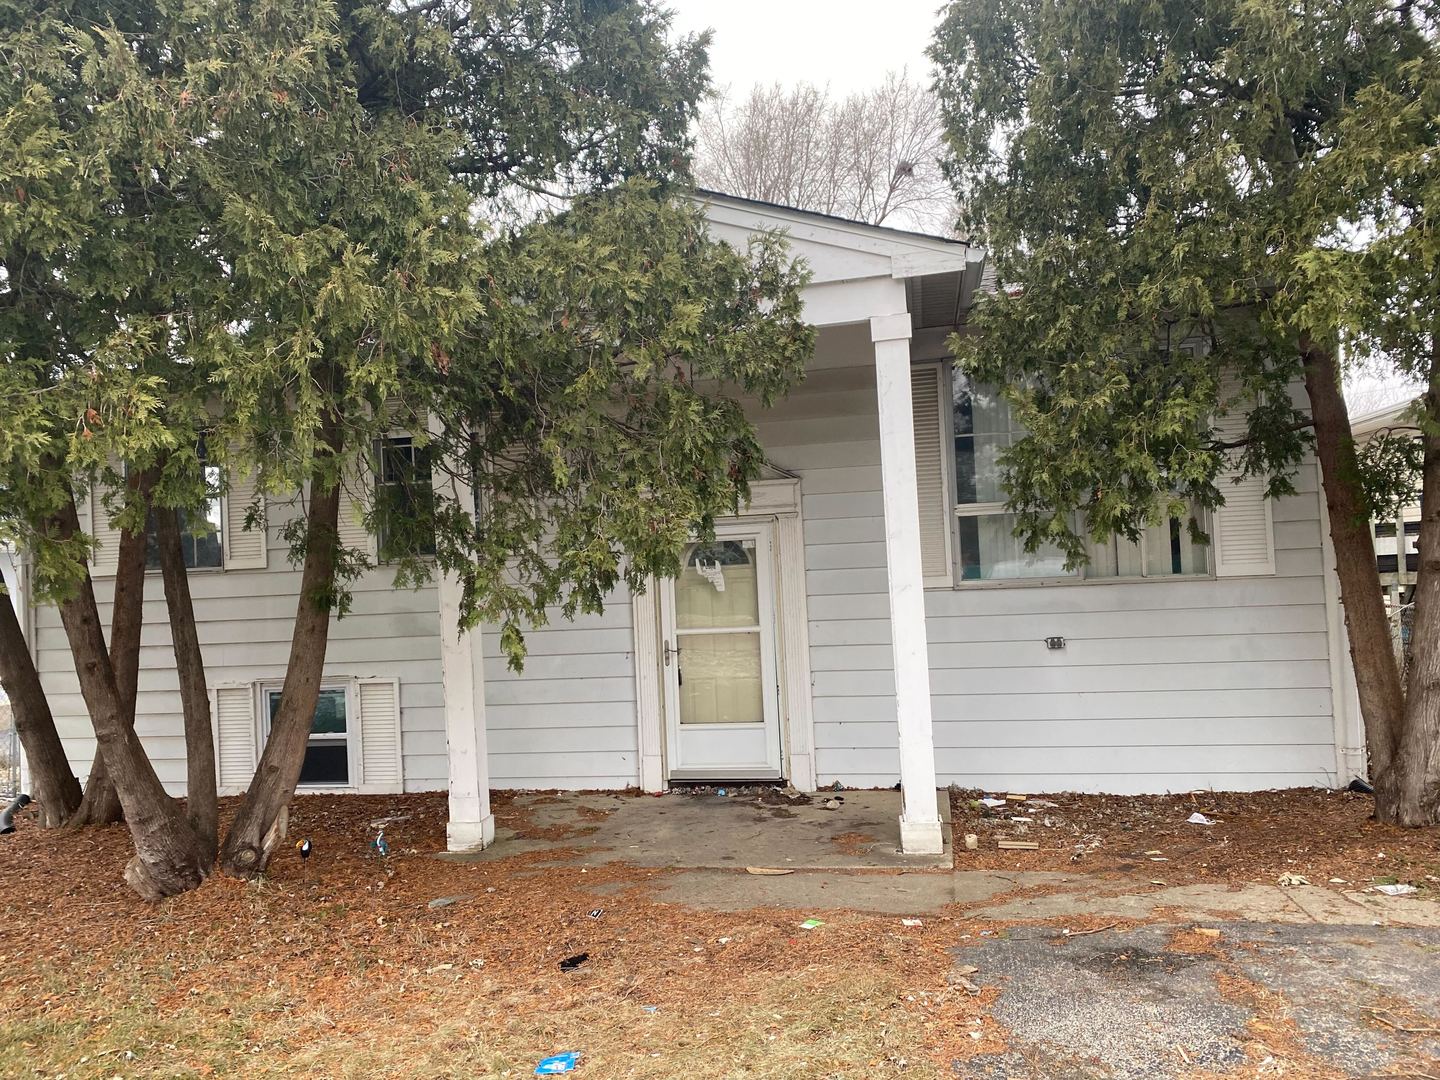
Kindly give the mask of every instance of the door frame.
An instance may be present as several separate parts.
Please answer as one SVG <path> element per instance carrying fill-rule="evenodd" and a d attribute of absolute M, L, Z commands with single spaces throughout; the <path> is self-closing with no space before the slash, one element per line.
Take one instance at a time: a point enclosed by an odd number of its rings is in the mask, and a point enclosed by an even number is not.
<path fill-rule="evenodd" d="M 814 732 L 800 479 L 793 477 L 778 477 L 751 482 L 749 502 L 739 515 L 718 521 L 716 526 L 764 521 L 772 523 L 772 578 L 775 596 L 775 659 L 780 690 L 781 775 L 802 791 L 815 790 Z M 643 592 L 632 594 L 635 681 L 639 758 L 637 776 L 642 791 L 659 792 L 669 788 L 665 725 L 659 580 L 650 578 Z"/>
<path fill-rule="evenodd" d="M 682 760 L 679 680 L 672 677 L 680 662 L 666 663 L 669 655 L 664 643 L 673 641 L 678 657 L 682 632 L 676 623 L 675 579 L 666 578 L 659 582 L 665 746 L 668 779 L 772 780 L 783 776 L 783 729 L 779 679 L 778 594 L 775 586 L 774 523 L 770 518 L 733 519 L 715 525 L 716 540 L 754 540 L 757 599 L 757 628 L 760 640 L 760 669 L 762 721 L 765 727 L 765 760 L 725 767 L 685 764 Z M 704 724 L 705 733 L 754 729 L 754 723 Z"/>

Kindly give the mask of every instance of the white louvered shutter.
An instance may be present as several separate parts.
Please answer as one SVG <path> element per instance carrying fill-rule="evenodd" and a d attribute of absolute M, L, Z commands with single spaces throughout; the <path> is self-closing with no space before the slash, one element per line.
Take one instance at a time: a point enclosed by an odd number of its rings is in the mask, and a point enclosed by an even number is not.
<path fill-rule="evenodd" d="M 951 521 L 952 510 L 946 478 L 945 457 L 947 450 L 943 406 L 947 404 L 945 392 L 945 368 L 941 365 L 923 365 L 911 367 L 912 405 L 923 577 L 925 586 L 948 586 L 952 584 Z"/>
<path fill-rule="evenodd" d="M 364 520 L 365 506 L 355 497 L 363 493 L 366 499 L 374 498 L 375 476 L 369 454 L 363 454 L 356 462 L 352 469 L 347 470 L 345 486 L 341 491 L 337 532 L 341 546 L 368 554 L 372 561 L 377 558 L 377 541 L 365 527 Z"/>
<path fill-rule="evenodd" d="M 1227 451 L 1228 465 L 1217 477 L 1216 484 L 1226 503 L 1215 511 L 1212 532 L 1216 575 L 1220 577 L 1272 575 L 1276 572 L 1271 501 L 1265 495 L 1266 479 L 1262 476 L 1249 476 L 1235 483 L 1240 474 L 1238 464 L 1243 450 Z M 1247 434 L 1246 404 L 1242 401 L 1216 419 L 1215 431 L 1219 440 L 1227 443 L 1243 439 Z M 1226 403 L 1235 397 L 1240 388 L 1233 378 L 1222 380 L 1221 400 Z"/>
<path fill-rule="evenodd" d="M 403 787 L 400 712 L 398 680 L 391 678 L 360 679 L 358 688 L 361 776 L 359 785 L 363 791 L 374 793 L 401 792 Z"/>
<path fill-rule="evenodd" d="M 256 767 L 258 744 L 254 688 L 249 685 L 217 686 L 212 692 L 212 709 L 216 749 L 217 783 L 220 794 L 242 794 L 248 789 Z"/>
<path fill-rule="evenodd" d="M 226 570 L 263 569 L 267 566 L 267 536 L 264 497 L 259 495 L 261 518 L 253 529 L 245 530 L 246 519 L 251 506 L 256 500 L 256 479 L 253 472 L 242 474 L 231 472 L 222 504 L 224 566 Z"/>
<path fill-rule="evenodd" d="M 93 554 L 91 571 L 94 576 L 114 576 L 118 567 L 118 549 L 122 532 L 112 525 L 110 512 L 104 504 L 104 489 L 98 484 L 91 487 L 89 516 L 90 520 L 90 531 L 96 542 Z"/>

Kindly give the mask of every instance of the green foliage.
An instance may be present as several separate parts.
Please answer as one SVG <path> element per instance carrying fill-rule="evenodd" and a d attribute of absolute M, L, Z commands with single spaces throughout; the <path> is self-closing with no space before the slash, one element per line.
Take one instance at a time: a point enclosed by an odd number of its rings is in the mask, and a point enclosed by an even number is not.
<path fill-rule="evenodd" d="M 1435 191 L 1439 72 L 1436 4 L 1333 0 L 1301 8 L 1274 0 L 1126 0 L 1102 4 L 1086 0 L 977 0 L 949 6 L 932 47 L 952 150 L 949 171 L 971 223 L 990 248 L 1004 290 L 981 301 L 972 318 L 976 332 L 956 341 L 958 363 L 977 379 L 1010 385 L 1016 416 L 1031 431 L 1003 459 L 1023 537 L 1059 542 L 1076 563 L 1085 559 L 1073 512 L 1094 536 L 1135 531 L 1193 501 L 1212 508 L 1225 497 L 1214 481 L 1229 454 L 1249 473 L 1267 475 L 1272 495 L 1286 492 L 1309 439 L 1288 388 L 1302 370 L 1302 341 L 1345 342 L 1351 356 L 1382 354 L 1401 370 L 1428 379 L 1437 326 L 1436 239 L 1426 197 Z M 1413 479 L 1399 456 L 1375 454 L 1366 462 L 1388 474 L 1365 481 L 1378 499 Z M 1245 411 L 1248 432 L 1238 446 L 1216 433 L 1215 418 L 1232 408 Z"/>
<path fill-rule="evenodd" d="M 798 286 L 803 278 L 776 237 L 759 237 L 745 253 L 708 239 L 702 209 L 694 202 L 666 200 L 647 182 L 635 181 L 603 194 L 578 200 L 566 214 L 534 224 L 491 250 L 484 314 L 446 364 L 429 369 L 404 399 L 423 406 L 438 429 L 432 448 L 436 471 L 474 481 L 479 515 L 443 486 L 437 513 L 438 565 L 459 574 L 465 586 L 463 620 L 499 621 L 514 636 L 520 621 L 544 623 L 546 605 L 559 604 L 564 614 L 598 611 L 606 594 L 623 578 L 638 589 L 647 575 L 676 573 L 681 549 L 694 530 L 709 531 L 717 514 L 733 513 L 759 470 L 763 455 L 739 402 L 716 391 L 733 385 L 766 403 L 800 377 L 814 338 L 801 316 Z"/>
<path fill-rule="evenodd" d="M 121 5 L 0 1 L 5 60 L 0 96 L 0 533 L 34 554 L 43 594 L 62 595 L 84 575 L 87 541 L 58 542 L 47 522 L 68 496 L 97 484 L 121 524 L 136 524 L 143 510 L 123 484 L 127 469 L 157 469 L 156 503 L 193 510 L 210 497 L 197 467 L 198 445 L 232 477 L 252 474 L 272 506 L 336 482 L 394 548 L 397 584 L 413 585 L 444 569 L 466 585 L 464 621 L 494 620 L 518 661 L 522 621 L 544 621 L 546 608 L 594 611 L 617 582 L 673 567 L 682 540 L 737 504 L 762 459 L 734 392 L 769 400 L 799 376 L 813 340 L 798 307 L 803 275 L 771 237 L 740 253 L 707 238 L 701 212 L 683 189 L 689 124 L 706 83 L 704 39 L 671 40 L 668 16 L 650 0 L 390 4 L 375 0 L 139 0 Z M 443 485 L 436 498 L 377 499 L 373 479 L 382 438 L 400 431 L 415 439 Z M 363 551 L 340 551 L 335 582 L 311 600 L 343 615 L 350 581 L 370 565 Z M 300 519 L 282 529 L 296 562 L 317 542 Z"/>

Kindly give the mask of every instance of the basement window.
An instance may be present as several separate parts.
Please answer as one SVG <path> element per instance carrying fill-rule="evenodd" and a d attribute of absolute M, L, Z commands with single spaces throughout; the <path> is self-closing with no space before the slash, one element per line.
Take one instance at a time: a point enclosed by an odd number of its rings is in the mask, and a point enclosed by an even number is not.
<path fill-rule="evenodd" d="M 320 690 L 299 782 L 299 786 L 340 787 L 349 785 L 351 776 L 349 737 L 349 721 L 350 711 L 347 690 L 342 686 L 326 686 Z M 281 697 L 280 689 L 267 689 L 265 693 L 267 731 L 278 713 Z"/>

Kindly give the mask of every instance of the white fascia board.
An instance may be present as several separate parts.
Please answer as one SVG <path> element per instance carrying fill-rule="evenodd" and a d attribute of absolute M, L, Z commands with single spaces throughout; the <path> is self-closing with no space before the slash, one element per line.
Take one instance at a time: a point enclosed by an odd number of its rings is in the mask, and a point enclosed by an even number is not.
<path fill-rule="evenodd" d="M 708 218 L 721 237 L 731 230 L 738 230 L 743 234 L 782 229 L 795 246 L 814 245 L 882 257 L 890 262 L 887 270 L 875 269 L 895 279 L 964 270 L 982 256 L 971 246 L 963 242 L 844 220 L 787 208 L 762 206 L 743 200 L 732 200 L 722 196 L 701 197 Z M 823 271 L 823 266 L 816 266 L 817 275 Z"/>

